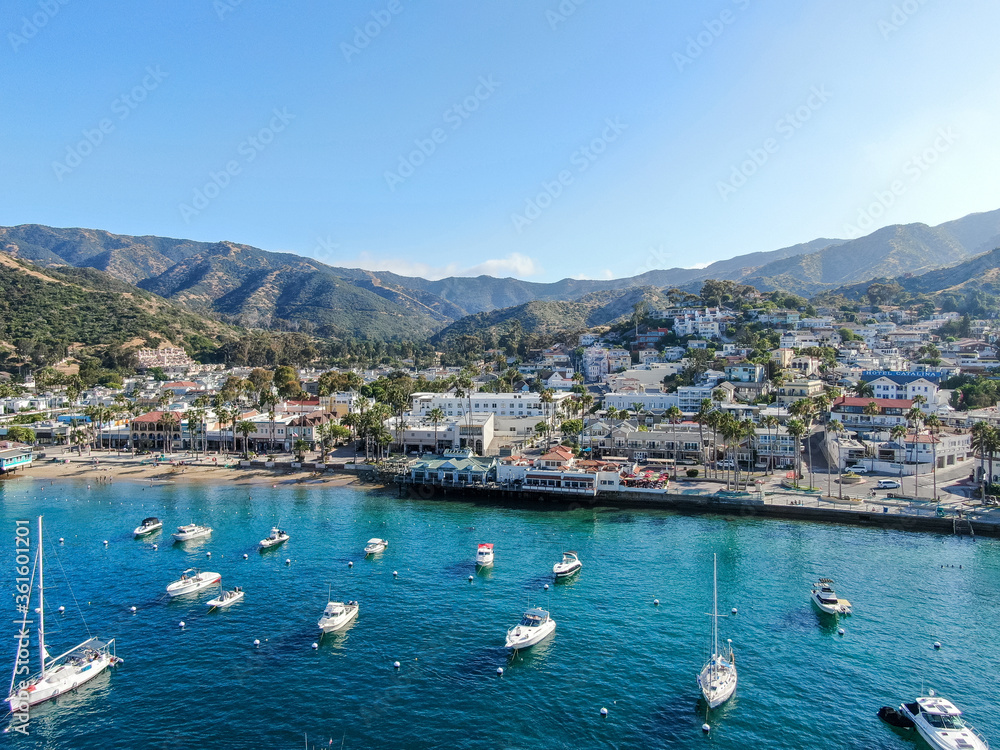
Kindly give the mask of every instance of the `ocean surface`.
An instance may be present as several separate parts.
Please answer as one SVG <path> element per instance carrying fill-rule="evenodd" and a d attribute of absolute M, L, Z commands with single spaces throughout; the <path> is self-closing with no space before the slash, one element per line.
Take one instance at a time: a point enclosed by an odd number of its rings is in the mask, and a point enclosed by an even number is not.
<path fill-rule="evenodd" d="M 55 655 L 92 634 L 114 638 L 125 663 L 72 694 L 33 709 L 28 736 L 3 734 L 0 747 L 86 750 L 93 748 L 380 748 L 926 748 L 914 735 L 882 725 L 875 712 L 931 688 L 956 702 L 978 729 L 1000 746 L 999 701 L 1000 545 L 997 541 L 792 522 L 626 510 L 513 507 L 399 498 L 392 492 L 299 485 L 252 488 L 117 483 L 109 486 L 25 478 L 0 484 L 0 534 L 6 534 L 0 580 L 6 586 L 4 666 L 14 668 L 14 521 L 45 515 L 47 643 Z M 719 553 L 719 611 L 739 610 L 720 622 L 721 637 L 732 639 L 740 672 L 736 696 L 707 717 L 712 732 L 702 735 L 706 712 L 695 679 L 709 652 L 713 553 Z M 243 586 L 246 599 L 227 610 L 207 612 L 208 591 L 168 601 L 164 587 L 189 566 L 221 573 L 223 587 Z M 558 623 L 554 638 L 512 659 L 503 647 L 505 634 L 528 605 L 545 607 Z M 330 591 L 335 599 L 360 601 L 360 616 L 346 632 L 320 637 L 316 624 Z M 856 612 L 838 621 L 811 608 L 810 584 L 825 575 Z M 573 581 L 554 583 L 551 567 L 569 549 L 579 552 L 584 568 Z M 215 528 L 209 540 L 173 545 L 173 527 L 193 521 Z M 477 575 L 473 561 L 478 542 L 495 543 L 496 566 Z M 256 544 L 277 523 L 292 539 L 273 551 L 258 553 Z M 164 531 L 133 541 L 132 529 L 150 514 L 164 520 Z M 385 553 L 365 560 L 362 548 L 371 536 L 390 540 Z"/>

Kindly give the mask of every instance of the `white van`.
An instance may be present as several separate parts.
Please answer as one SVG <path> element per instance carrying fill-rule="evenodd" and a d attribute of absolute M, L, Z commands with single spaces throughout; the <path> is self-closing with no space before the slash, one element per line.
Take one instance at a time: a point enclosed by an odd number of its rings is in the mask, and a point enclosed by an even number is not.
<path fill-rule="evenodd" d="M 892 479 L 881 479 L 877 482 L 876 489 L 893 489 L 900 488 L 901 486 L 900 482 L 896 480 Z"/>

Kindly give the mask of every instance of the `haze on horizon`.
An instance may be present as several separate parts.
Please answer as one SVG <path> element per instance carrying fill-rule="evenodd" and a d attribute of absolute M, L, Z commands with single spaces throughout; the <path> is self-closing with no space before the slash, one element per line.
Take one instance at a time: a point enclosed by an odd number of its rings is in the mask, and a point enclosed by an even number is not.
<path fill-rule="evenodd" d="M 996 207 L 1000 187 L 1000 73 L 992 30 L 1000 26 L 1000 5 L 983 0 L 949 4 L 932 0 L 877 0 L 864 6 L 723 0 L 679 8 L 649 1 L 616 6 L 581 0 L 493 5 L 382 0 L 333 6 L 313 1 L 291 8 L 237 0 L 181 0 L 166 7 L 76 3 L 69 0 L 15 0 L 4 20 L 4 93 L 14 112 L 6 124 L 0 225 L 35 223 L 211 241 L 223 239 L 317 258 L 325 263 L 429 277 L 488 274 L 534 280 L 625 277 L 656 268 L 699 266 L 744 253 L 772 250 L 821 237 L 846 238 L 903 222 L 939 223 Z"/>

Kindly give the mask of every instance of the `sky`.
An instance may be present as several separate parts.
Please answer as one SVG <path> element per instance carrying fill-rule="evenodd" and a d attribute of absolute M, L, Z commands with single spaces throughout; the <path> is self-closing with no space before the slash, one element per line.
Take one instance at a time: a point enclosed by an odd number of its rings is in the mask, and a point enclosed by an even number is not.
<path fill-rule="evenodd" d="M 8 0 L 0 24 L 0 90 L 7 114 L 0 123 L 0 225 L 41 224 L 210 241 L 226 240 L 314 257 L 328 264 L 431 277 L 486 274 L 535 280 L 626 277 L 657 268 L 696 267 L 744 253 L 771 250 L 822 237 L 850 239 L 898 222 L 937 223 L 1000 207 L 1000 67 L 994 31 L 1000 27 L 1000 4 L 992 0 L 878 0 L 859 3 L 743 0 L 599 2 L 595 0 L 264 2 L 260 0 L 178 0 L 136 3 L 71 0 Z"/>

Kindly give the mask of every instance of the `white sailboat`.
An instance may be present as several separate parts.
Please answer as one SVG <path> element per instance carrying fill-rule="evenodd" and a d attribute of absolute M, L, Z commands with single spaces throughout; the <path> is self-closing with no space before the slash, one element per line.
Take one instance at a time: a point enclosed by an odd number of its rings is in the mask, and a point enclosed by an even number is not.
<path fill-rule="evenodd" d="M 12 713 L 27 711 L 31 707 L 74 689 L 98 676 L 108 667 L 122 662 L 113 652 L 114 639 L 104 642 L 94 638 L 90 638 L 55 658 L 50 657 L 45 645 L 43 545 L 42 540 L 42 518 L 38 517 L 38 546 L 35 565 L 38 575 L 38 586 L 34 587 L 33 573 L 28 592 L 28 602 L 25 606 L 19 637 L 21 646 L 16 660 L 7 702 Z M 28 627 L 31 623 L 27 618 L 30 611 L 30 593 L 33 588 L 38 591 L 38 640 L 40 663 L 40 670 L 37 674 L 19 682 L 17 677 L 29 673 L 28 657 L 21 658 L 21 652 L 27 653 Z"/>
<path fill-rule="evenodd" d="M 712 654 L 698 676 L 698 682 L 709 708 L 716 708 L 731 697 L 737 686 L 737 673 L 731 639 L 727 641 L 727 649 L 720 652 L 718 638 L 718 623 L 717 580 L 717 555 L 713 555 L 713 611 L 711 615 L 713 624 L 712 637 Z"/>

